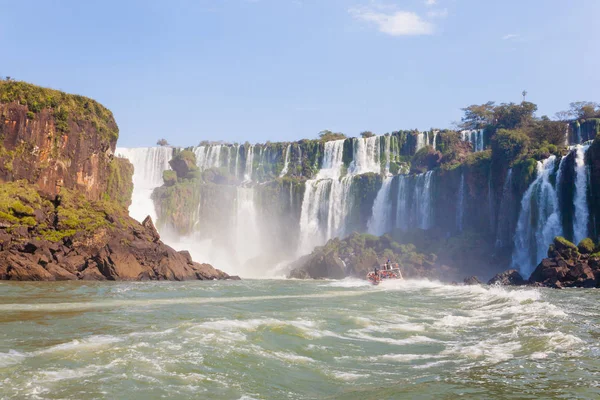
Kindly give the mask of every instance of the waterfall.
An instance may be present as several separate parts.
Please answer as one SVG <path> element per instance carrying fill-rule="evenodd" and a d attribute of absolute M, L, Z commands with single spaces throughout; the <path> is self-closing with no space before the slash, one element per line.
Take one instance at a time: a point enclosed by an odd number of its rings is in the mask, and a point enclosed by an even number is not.
<path fill-rule="evenodd" d="M 472 144 L 473 151 L 476 152 L 482 151 L 485 149 L 484 144 L 484 132 L 483 128 L 478 130 L 464 130 L 460 132 L 462 141 L 469 142 Z"/>
<path fill-rule="evenodd" d="M 352 175 L 341 178 L 343 163 L 343 150 L 344 140 L 325 142 L 322 166 L 314 180 L 306 180 L 300 220 L 300 237 L 299 254 L 309 253 L 315 246 L 323 244 L 332 237 L 342 236 L 345 232 L 345 223 L 350 207 L 350 191 L 352 183 Z"/>
<path fill-rule="evenodd" d="M 432 183 L 433 171 L 429 171 L 415 176 L 399 175 L 394 179 L 398 179 L 398 187 L 395 217 L 396 221 L 395 227 L 405 231 L 415 227 L 425 230 L 431 228 L 433 224 L 432 211 Z"/>
<path fill-rule="evenodd" d="M 560 220 L 557 191 L 550 181 L 554 171 L 556 156 L 551 156 L 545 160 L 537 162 L 537 177 L 524 194 L 521 205 L 517 227 L 514 238 L 514 247 L 512 261 L 513 268 L 519 269 L 524 276 L 529 276 L 535 267 L 546 255 L 548 247 L 554 237 L 562 235 L 562 228 Z M 562 158 L 559 167 L 560 171 L 565 158 Z"/>
<path fill-rule="evenodd" d="M 577 123 L 576 136 L 576 143 L 579 144 L 582 142 L 581 124 Z"/>
<path fill-rule="evenodd" d="M 149 215 L 156 223 L 156 213 L 153 200 L 151 198 L 151 194 L 155 188 L 163 185 L 163 172 L 170 169 L 169 163 L 173 154 L 173 149 L 170 147 L 153 147 L 149 148 L 116 148 L 116 155 L 126 158 L 134 165 L 133 183 L 134 187 L 132 195 L 132 202 L 129 208 L 130 216 L 141 222 Z"/>
<path fill-rule="evenodd" d="M 285 154 L 285 158 L 284 167 L 279 176 L 280 178 L 285 176 L 288 172 L 289 165 L 290 161 L 291 145 L 289 145 L 286 147 Z"/>
<path fill-rule="evenodd" d="M 235 154 L 236 152 L 235 161 L 235 168 L 234 175 L 237 180 L 239 177 L 239 153 L 240 147 L 241 146 L 237 145 L 235 147 Z"/>
<path fill-rule="evenodd" d="M 248 145 L 250 146 L 247 148 L 246 159 L 244 177 L 244 181 L 247 182 L 251 182 L 252 180 L 253 163 L 254 155 L 254 145 Z"/>
<path fill-rule="evenodd" d="M 396 228 L 399 228 L 403 230 L 407 230 L 409 226 L 409 218 L 410 216 L 408 212 L 410 206 L 409 201 L 409 177 L 404 175 L 398 175 L 398 192 L 397 197 L 396 220 Z"/>
<path fill-rule="evenodd" d="M 575 170 L 576 174 L 575 183 L 575 195 L 574 199 L 575 211 L 573 224 L 574 236 L 574 243 L 578 243 L 583 239 L 588 237 L 588 226 L 589 212 L 587 200 L 588 172 L 585 163 L 585 154 L 589 146 L 576 145 L 574 150 L 575 152 Z"/>
<path fill-rule="evenodd" d="M 418 133 L 417 135 L 417 139 L 416 152 L 417 152 L 421 149 L 426 146 L 426 138 L 427 138 L 425 133 Z"/>
<path fill-rule="evenodd" d="M 257 222 L 257 212 L 255 208 L 254 197 L 254 189 L 245 187 L 237 187 L 236 192 L 236 210 L 234 231 L 235 233 L 235 246 L 232 250 L 236 253 L 238 266 L 242 266 L 251 259 L 261 254 L 261 244 L 260 240 L 261 236 L 257 230 L 258 226 Z M 245 271 L 245 276 L 252 275 L 250 271 Z"/>
<path fill-rule="evenodd" d="M 460 182 L 458 192 L 457 206 L 456 219 L 456 224 L 458 232 L 463 232 L 464 210 L 464 195 L 465 189 L 464 176 L 464 172 L 461 172 Z"/>
<path fill-rule="evenodd" d="M 391 147 L 391 136 L 387 135 L 389 136 L 384 136 L 384 153 L 386 161 L 386 164 L 384 173 L 387 177 L 388 176 L 390 175 Z"/>
<path fill-rule="evenodd" d="M 433 140 L 432 145 L 434 150 L 437 150 L 437 144 L 436 144 L 438 133 L 439 135 L 439 131 L 435 130 L 434 132 L 433 130 Z"/>
<path fill-rule="evenodd" d="M 391 220 L 392 204 L 390 196 L 390 190 L 393 177 L 386 177 L 384 180 L 375 200 L 372 211 L 372 215 L 368 222 L 367 228 L 369 233 L 380 236 L 389 231 L 391 224 Z"/>
<path fill-rule="evenodd" d="M 433 171 L 429 171 L 424 174 L 418 175 L 414 191 L 415 193 L 415 214 L 417 217 L 417 226 L 420 228 L 425 230 L 430 228 L 432 224 L 431 221 L 431 203 L 432 199 L 431 188 L 431 180 Z"/>
<path fill-rule="evenodd" d="M 217 168 L 221 167 L 221 151 L 224 145 L 209 145 L 205 146 L 199 146 L 193 149 L 196 156 L 196 163 L 200 170 L 204 170 L 212 168 Z"/>
<path fill-rule="evenodd" d="M 372 172 L 377 174 L 381 173 L 380 148 L 380 136 L 374 136 L 366 138 L 353 138 L 353 160 L 349 167 L 349 173 L 352 175 L 357 175 Z"/>

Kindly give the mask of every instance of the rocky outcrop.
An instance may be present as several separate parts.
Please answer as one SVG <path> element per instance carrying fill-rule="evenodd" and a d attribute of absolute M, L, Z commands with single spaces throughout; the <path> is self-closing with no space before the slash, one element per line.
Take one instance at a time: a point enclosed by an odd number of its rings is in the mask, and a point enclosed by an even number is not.
<path fill-rule="evenodd" d="M 316 248 L 312 253 L 301 258 L 289 266 L 289 277 L 300 279 L 341 279 L 347 277 L 354 277 L 365 279 L 368 272 L 381 265 L 389 258 L 392 263 L 398 263 L 404 277 L 409 278 L 423 277 L 438 278 L 442 277 L 446 267 L 435 268 L 433 259 L 423 254 L 417 253 L 414 245 L 400 245 L 387 235 L 380 237 L 364 234 L 354 233 L 342 240 L 338 239 L 332 239 L 324 246 Z"/>
<path fill-rule="evenodd" d="M 541 261 L 529 279 L 529 283 L 535 286 L 542 286 L 554 288 L 576 287 L 593 288 L 600 286 L 600 253 L 589 254 L 589 245 L 590 239 L 584 239 L 579 247 L 587 253 L 581 253 L 576 245 L 561 237 L 556 237 L 549 249 L 547 258 Z"/>
<path fill-rule="evenodd" d="M 91 202 L 78 193 L 65 190 L 53 199 L 26 182 L 5 183 L 0 188 L 0 279 L 9 280 L 153 280 L 230 279 L 229 275 L 209 265 L 194 262 L 188 252 L 178 252 L 161 242 L 160 237 L 149 217 L 141 224 L 130 218 L 124 209 L 104 202 Z"/>
<path fill-rule="evenodd" d="M 23 179 L 35 184 L 45 193 L 56 196 L 62 188 L 77 190 L 91 200 L 99 200 L 109 189 L 109 179 L 118 133 L 118 127 L 110 111 L 92 99 L 43 88 L 22 82 L 8 81 L 0 81 L 0 181 L 13 181 Z M 125 177 L 119 182 L 130 182 L 132 177 Z M 120 190 L 113 185 L 111 191 Z"/>
<path fill-rule="evenodd" d="M 488 281 L 488 285 L 516 286 L 524 285 L 528 283 L 523 278 L 520 273 L 516 269 L 511 269 L 495 275 L 492 279 Z"/>
<path fill-rule="evenodd" d="M 483 283 L 475 276 L 471 276 L 464 279 L 463 282 L 466 285 L 480 285 Z"/>
<path fill-rule="evenodd" d="M 319 254 L 313 257 L 309 257 L 302 261 L 300 267 L 293 269 L 289 276 L 290 278 L 303 279 L 321 279 L 325 278 L 336 279 L 343 279 L 346 275 L 345 266 L 343 261 L 339 257 L 332 253 L 328 253 L 326 254 Z"/>

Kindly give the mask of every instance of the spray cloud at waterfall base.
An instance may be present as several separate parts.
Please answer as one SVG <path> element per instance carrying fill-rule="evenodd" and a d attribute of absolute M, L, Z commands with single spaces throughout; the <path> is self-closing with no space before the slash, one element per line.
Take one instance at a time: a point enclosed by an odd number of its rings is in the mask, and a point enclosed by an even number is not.
<path fill-rule="evenodd" d="M 510 168 L 496 166 L 489 149 L 494 140 L 485 129 L 455 133 L 451 131 L 409 132 L 401 131 L 386 135 L 325 141 L 307 140 L 291 143 L 243 144 L 205 144 L 188 149 L 195 157 L 198 176 L 163 185 L 156 177 L 169 168 L 168 160 L 183 149 L 125 149 L 118 151 L 133 162 L 136 170 L 154 171 L 135 176 L 134 204 L 147 204 L 131 212 L 152 215 L 163 238 L 176 248 L 190 250 L 195 257 L 243 277 L 283 276 L 292 263 L 333 239 L 349 237 L 353 232 L 392 236 L 399 245 L 415 245 L 415 250 L 438 257 L 426 262 L 432 270 L 459 267 L 462 273 L 487 275 L 512 265 L 527 277 L 546 254 L 548 246 L 557 234 L 574 241 L 592 234 L 588 225 L 595 214 L 589 208 L 589 163 L 586 159 L 587 146 L 575 145 L 567 153 L 557 154 L 531 165 L 531 159 L 525 159 Z M 459 168 L 443 165 L 451 156 L 458 157 Z M 340 258 L 347 272 L 353 268 Z M 427 159 L 421 156 L 427 148 Z"/>

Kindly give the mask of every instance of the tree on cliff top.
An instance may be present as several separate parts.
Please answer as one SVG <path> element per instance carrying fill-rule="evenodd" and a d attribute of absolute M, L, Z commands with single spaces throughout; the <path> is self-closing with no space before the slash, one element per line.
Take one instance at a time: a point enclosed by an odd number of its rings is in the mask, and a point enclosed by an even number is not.
<path fill-rule="evenodd" d="M 488 102 L 481 105 L 472 105 L 463 109 L 464 115 L 461 120 L 460 128 L 469 130 L 482 129 L 488 126 L 493 126 L 498 129 L 515 129 L 529 125 L 535 120 L 535 113 L 537 110 L 537 105 L 530 102 L 524 101 L 519 104 L 511 103 L 502 103 L 496 106 L 494 102 Z"/>
<path fill-rule="evenodd" d="M 369 131 L 364 131 L 360 133 L 361 137 L 363 138 L 367 138 L 375 136 L 375 134 L 373 132 Z"/>
<path fill-rule="evenodd" d="M 571 119 L 581 119 L 596 118 L 600 118 L 600 104 L 595 102 L 583 101 L 579 101 L 570 103 L 569 110 L 556 113 L 557 119 L 564 121 Z"/>
<path fill-rule="evenodd" d="M 340 132 L 335 133 L 329 130 L 324 130 L 319 133 L 319 139 L 325 142 L 329 141 L 347 139 L 346 135 Z"/>
<path fill-rule="evenodd" d="M 157 141 L 157 145 L 162 146 L 168 146 L 170 145 L 166 139 L 162 138 Z"/>
<path fill-rule="evenodd" d="M 495 103 L 491 101 L 481 105 L 472 105 L 462 109 L 464 115 L 461 120 L 460 128 L 470 130 L 481 129 L 488 125 L 491 125 L 494 121 L 494 115 Z"/>

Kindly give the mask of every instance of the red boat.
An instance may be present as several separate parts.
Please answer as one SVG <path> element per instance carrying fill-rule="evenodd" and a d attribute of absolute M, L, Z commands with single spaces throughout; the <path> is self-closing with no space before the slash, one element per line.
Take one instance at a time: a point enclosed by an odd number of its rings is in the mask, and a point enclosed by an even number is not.
<path fill-rule="evenodd" d="M 402 274 L 399 268 L 398 264 L 387 263 L 382 266 L 379 270 L 367 273 L 367 280 L 371 282 L 373 285 L 377 285 L 383 280 L 393 279 L 396 280 L 402 280 L 403 278 Z"/>

